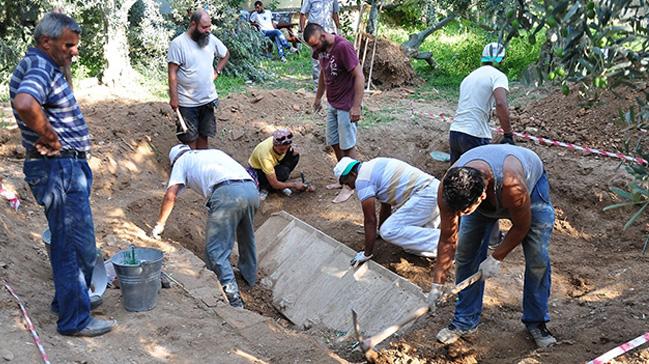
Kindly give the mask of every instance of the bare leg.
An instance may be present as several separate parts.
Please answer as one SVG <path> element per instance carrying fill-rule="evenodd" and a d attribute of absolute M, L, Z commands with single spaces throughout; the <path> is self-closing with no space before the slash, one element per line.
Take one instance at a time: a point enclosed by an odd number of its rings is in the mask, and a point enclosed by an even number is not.
<path fill-rule="evenodd" d="M 330 146 L 333 148 L 337 161 L 340 161 L 344 155 L 343 156 L 343 151 L 340 149 L 339 144 L 335 144 Z"/>
<path fill-rule="evenodd" d="M 191 148 L 194 149 L 208 149 L 208 137 L 206 136 L 200 136 L 200 134 L 198 138 L 195 142 L 195 148 Z"/>
<path fill-rule="evenodd" d="M 358 153 L 355 147 L 352 147 L 352 148 L 345 150 L 341 150 L 342 156 L 346 156 L 356 160 L 358 160 Z M 337 159 L 339 160 L 343 157 L 341 157 Z"/>

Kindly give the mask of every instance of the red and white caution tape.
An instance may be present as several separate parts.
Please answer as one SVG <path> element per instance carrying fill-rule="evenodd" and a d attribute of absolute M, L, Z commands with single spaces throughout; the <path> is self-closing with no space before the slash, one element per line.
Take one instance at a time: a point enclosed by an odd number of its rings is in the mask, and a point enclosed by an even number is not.
<path fill-rule="evenodd" d="M 18 304 L 25 320 L 27 324 L 27 327 L 31 334 L 34 342 L 38 348 L 41 355 L 44 364 L 50 364 L 50 362 L 41 341 L 29 316 L 26 309 L 21 300 L 16 294 L 12 288 L 5 282 L 4 285 L 11 295 L 14 297 Z"/>
<path fill-rule="evenodd" d="M 600 150 L 595 148 L 585 147 L 573 144 L 531 135 L 526 132 L 523 133 L 517 132 L 512 133 L 520 138 L 537 143 L 538 144 L 548 146 L 557 146 L 569 149 L 569 150 L 581 152 L 585 155 L 592 154 L 634 162 L 640 165 L 649 165 L 648 161 L 640 157 L 629 156 L 619 152 L 613 152 Z M 437 115 L 420 113 L 414 111 L 411 112 L 438 119 L 448 123 L 452 123 L 452 118 L 443 113 Z M 491 129 L 496 132 L 502 134 L 502 129 L 492 127 Z"/>
<path fill-rule="evenodd" d="M 649 332 L 648 332 L 634 339 L 622 344 L 587 363 L 588 364 L 602 364 L 606 363 L 615 358 L 639 346 L 649 342 Z"/>
<path fill-rule="evenodd" d="M 16 194 L 10 191 L 4 189 L 4 188 L 1 182 L 0 185 L 0 196 L 4 197 L 5 199 L 9 201 L 10 206 L 15 210 L 17 211 L 17 210 L 20 205 L 20 201 Z"/>

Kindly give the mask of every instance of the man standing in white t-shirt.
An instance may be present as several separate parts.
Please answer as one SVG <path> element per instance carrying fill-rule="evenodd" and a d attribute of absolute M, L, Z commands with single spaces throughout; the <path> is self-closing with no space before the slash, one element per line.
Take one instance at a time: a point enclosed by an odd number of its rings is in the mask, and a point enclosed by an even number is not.
<path fill-rule="evenodd" d="M 491 143 L 491 132 L 489 124 L 494 104 L 496 108 L 496 114 L 504 133 L 503 143 L 514 144 L 513 136 L 511 127 L 507 100 L 508 82 L 507 76 L 493 66 L 503 61 L 505 54 L 505 49 L 503 45 L 498 43 L 490 43 L 484 47 L 481 58 L 482 66 L 470 73 L 462 82 L 460 88 L 460 96 L 457 111 L 453 122 L 450 127 L 449 143 L 452 165 L 465 152 L 475 147 Z"/>
<path fill-rule="evenodd" d="M 235 239 L 237 241 L 239 254 L 238 265 L 242 277 L 249 286 L 253 286 L 256 282 L 257 263 L 253 221 L 255 213 L 259 206 L 259 199 L 256 185 L 252 178 L 242 166 L 224 152 L 215 149 L 201 150 L 192 150 L 187 145 L 179 144 L 171 148 L 169 155 L 171 166 L 171 172 L 157 222 L 151 233 L 153 237 L 159 239 L 164 230 L 167 220 L 173 209 L 177 195 L 186 187 L 200 193 L 207 201 L 208 215 L 206 231 L 206 250 L 207 264 L 217 275 L 231 306 L 243 309 L 243 303 L 230 261 L 230 257 Z"/>
<path fill-rule="evenodd" d="M 173 39 L 169 47 L 167 59 L 168 63 L 168 75 L 170 106 L 174 111 L 179 109 L 188 129 L 184 134 L 177 123 L 178 140 L 183 143 L 188 145 L 193 149 L 206 149 L 208 145 L 208 137 L 214 137 L 216 133 L 216 121 L 214 113 L 215 109 L 218 105 L 218 96 L 214 83 L 225 66 L 230 56 L 228 49 L 218 38 L 211 34 L 211 17 L 203 10 L 198 10 L 190 16 L 190 25 L 187 31 Z M 220 58 L 218 64 L 214 67 L 215 56 Z"/>
<path fill-rule="evenodd" d="M 250 22 L 257 26 L 260 31 L 274 42 L 277 48 L 279 57 L 282 62 L 286 62 L 284 49 L 289 49 L 293 52 L 297 52 L 297 49 L 289 45 L 281 30 L 276 29 L 276 24 L 272 19 L 272 12 L 269 10 L 265 10 L 262 1 L 257 0 L 254 4 L 255 10 L 250 16 Z"/>

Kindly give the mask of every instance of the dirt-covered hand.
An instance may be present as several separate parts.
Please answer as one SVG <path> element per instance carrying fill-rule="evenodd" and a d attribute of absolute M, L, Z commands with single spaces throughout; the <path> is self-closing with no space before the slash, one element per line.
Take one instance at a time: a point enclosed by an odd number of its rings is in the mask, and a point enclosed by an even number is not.
<path fill-rule="evenodd" d="M 441 284 L 432 283 L 431 290 L 427 296 L 427 303 L 433 311 L 443 300 L 447 290 L 445 286 Z"/>
<path fill-rule="evenodd" d="M 516 144 L 513 138 L 513 133 L 505 133 L 503 136 L 502 141 L 501 139 L 500 144 L 505 144 L 516 145 Z"/>
<path fill-rule="evenodd" d="M 161 234 L 163 233 L 165 225 L 163 224 L 157 223 L 151 232 L 151 237 L 157 240 L 160 240 L 161 238 Z"/>
<path fill-rule="evenodd" d="M 56 134 L 53 133 L 48 137 L 41 136 L 35 143 L 34 146 L 41 155 L 50 156 L 59 155 L 62 146 Z"/>
<path fill-rule="evenodd" d="M 372 258 L 373 254 L 371 254 L 368 256 L 366 256 L 364 251 L 359 251 L 350 262 L 350 265 L 355 268 Z"/>
<path fill-rule="evenodd" d="M 493 277 L 497 275 L 500 269 L 501 261 L 497 260 L 491 255 L 490 255 L 480 264 L 479 269 L 482 273 L 482 278 L 485 279 Z"/>
<path fill-rule="evenodd" d="M 321 101 L 321 99 L 316 99 L 314 102 L 313 107 L 314 113 L 315 113 L 319 112 L 322 108 Z"/>
<path fill-rule="evenodd" d="M 350 111 L 350 115 L 352 123 L 353 122 L 357 122 L 360 120 L 361 116 L 361 107 L 359 106 L 353 106 Z"/>

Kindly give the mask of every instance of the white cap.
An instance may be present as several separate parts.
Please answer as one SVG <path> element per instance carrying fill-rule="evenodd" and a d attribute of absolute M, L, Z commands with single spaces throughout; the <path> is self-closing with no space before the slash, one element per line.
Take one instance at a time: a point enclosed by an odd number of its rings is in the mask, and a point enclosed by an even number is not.
<path fill-rule="evenodd" d="M 333 169 L 334 175 L 339 182 L 340 177 L 343 176 L 347 175 L 355 165 L 359 163 L 358 161 L 349 157 L 343 157 L 336 165 Z"/>
<path fill-rule="evenodd" d="M 185 144 L 177 144 L 171 148 L 169 152 L 169 156 L 170 164 L 173 164 L 183 150 L 190 150 L 189 146 Z"/>
<path fill-rule="evenodd" d="M 502 61 L 505 56 L 505 48 L 502 44 L 495 42 L 486 45 L 483 50 L 481 60 L 481 62 L 489 62 L 498 63 Z"/>

